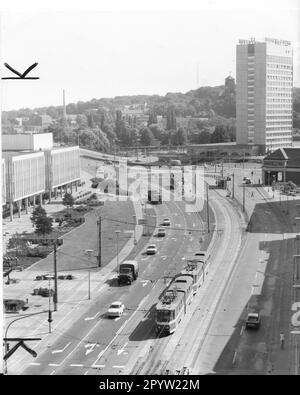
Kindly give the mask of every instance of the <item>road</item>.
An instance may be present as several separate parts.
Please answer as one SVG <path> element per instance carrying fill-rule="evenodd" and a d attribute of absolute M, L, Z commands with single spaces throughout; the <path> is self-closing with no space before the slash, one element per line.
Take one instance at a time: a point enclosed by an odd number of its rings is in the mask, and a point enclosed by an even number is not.
<path fill-rule="evenodd" d="M 196 373 L 201 374 L 215 373 L 220 374 L 246 374 L 250 375 L 279 374 L 295 374 L 297 365 L 295 352 L 297 338 L 290 333 L 293 329 L 291 325 L 292 305 L 299 300 L 299 296 L 293 291 L 293 277 L 295 277 L 292 256 L 295 251 L 295 232 L 296 200 L 290 202 L 288 211 L 286 204 L 275 200 L 261 188 L 253 187 L 246 187 L 245 191 L 246 210 L 251 226 L 247 228 L 246 239 L 234 274 L 216 313 L 210 329 L 211 335 L 206 338 L 196 364 Z M 243 198 L 242 179 L 245 175 L 249 177 L 254 168 L 240 167 L 234 169 L 236 177 L 236 196 L 241 204 Z M 249 311 L 259 311 L 262 319 L 261 328 L 257 331 L 245 330 L 245 319 Z M 281 350 L 279 340 L 281 331 L 285 334 L 285 349 Z M 255 169 L 253 182 L 257 182 L 261 176 L 259 170 Z M 225 171 L 232 172 L 232 168 Z"/>
<path fill-rule="evenodd" d="M 72 328 L 63 333 L 54 343 L 24 370 L 24 374 L 69 374 L 122 373 L 128 361 L 132 361 L 131 357 L 141 345 L 141 341 L 149 331 L 149 313 L 152 321 L 152 314 L 151 309 L 171 277 L 184 266 L 184 256 L 200 249 L 199 236 L 194 230 L 203 229 L 204 225 L 199 215 L 185 215 L 183 202 L 168 202 L 162 205 L 155 206 L 158 223 L 168 216 L 171 220 L 171 226 L 165 238 L 159 239 L 154 235 L 149 243 L 155 243 L 160 247 L 157 256 L 147 256 L 140 252 L 136 258 L 140 263 L 140 274 L 138 280 L 131 286 L 118 287 L 115 279 L 111 279 L 99 289 L 99 293 L 91 307 L 73 324 Z M 106 312 L 108 307 L 114 300 L 121 300 L 126 306 L 125 314 L 119 319 L 107 319 Z M 191 234 L 186 230 L 191 228 Z"/>

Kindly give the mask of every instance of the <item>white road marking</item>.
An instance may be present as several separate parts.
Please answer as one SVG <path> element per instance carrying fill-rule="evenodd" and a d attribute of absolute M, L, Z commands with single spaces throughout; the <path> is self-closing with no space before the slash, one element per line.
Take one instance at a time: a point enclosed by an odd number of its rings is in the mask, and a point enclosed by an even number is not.
<path fill-rule="evenodd" d="M 93 368 L 97 368 L 103 366 L 101 365 L 97 365 L 97 363 L 103 355 L 115 340 L 127 324 L 135 315 L 139 310 L 140 306 L 146 301 L 150 294 L 148 294 L 142 299 L 137 308 L 128 320 L 126 320 L 116 333 L 116 334 L 113 338 L 105 348 L 105 349 L 100 352 L 96 360 L 92 365 Z M 157 285 L 157 284 L 158 283 L 154 284 Z"/>
<path fill-rule="evenodd" d="M 85 346 L 86 350 L 86 354 L 84 355 L 87 355 L 91 353 L 94 349 L 97 344 L 98 343 L 89 343 L 91 344 L 86 344 Z"/>
<path fill-rule="evenodd" d="M 118 317 L 117 317 L 113 320 L 116 321 L 117 321 L 121 319 L 123 317 L 120 316 Z"/>
<path fill-rule="evenodd" d="M 61 364 L 50 363 L 49 362 L 48 366 L 55 367 L 61 366 L 59 365 Z"/>
<path fill-rule="evenodd" d="M 71 343 L 70 341 L 63 349 L 53 350 L 52 353 L 53 354 L 61 353 L 65 351 Z"/>
<path fill-rule="evenodd" d="M 55 372 L 55 370 L 51 372 L 50 375 L 53 375 Z"/>
<path fill-rule="evenodd" d="M 42 363 L 31 362 L 30 365 L 36 366 L 40 366 L 41 364 Z"/>
<path fill-rule="evenodd" d="M 149 282 L 149 280 L 142 280 L 141 283 L 144 288 Z"/>
<path fill-rule="evenodd" d="M 118 356 L 123 353 L 128 343 L 128 341 L 122 348 L 118 350 L 118 353 L 117 351 Z"/>
<path fill-rule="evenodd" d="M 92 320 L 96 318 L 98 316 L 99 312 L 97 312 L 94 316 L 90 317 L 87 317 L 83 320 L 87 321 Z"/>
<path fill-rule="evenodd" d="M 240 336 L 242 336 L 244 331 L 244 325 L 243 325 L 240 332 Z"/>
<path fill-rule="evenodd" d="M 88 370 L 83 374 L 86 375 L 88 374 Z"/>
<path fill-rule="evenodd" d="M 122 369 L 126 366 L 124 365 L 115 365 L 111 367 L 116 368 Z"/>
<path fill-rule="evenodd" d="M 71 367 L 83 367 L 83 364 L 70 364 Z"/>
<path fill-rule="evenodd" d="M 237 355 L 237 351 L 235 351 L 235 352 L 232 363 L 234 364 L 236 360 Z"/>

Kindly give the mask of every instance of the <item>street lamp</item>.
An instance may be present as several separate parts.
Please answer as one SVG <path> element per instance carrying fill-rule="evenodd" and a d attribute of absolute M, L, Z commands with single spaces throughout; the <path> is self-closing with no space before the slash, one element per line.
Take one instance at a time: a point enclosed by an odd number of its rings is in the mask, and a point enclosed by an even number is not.
<path fill-rule="evenodd" d="M 117 246 L 117 270 L 119 273 L 119 244 L 118 246 L 119 238 L 120 230 L 116 230 L 115 233 L 117 237 L 117 244 L 116 242 Z"/>
<path fill-rule="evenodd" d="M 134 229 L 134 245 L 138 244 L 137 243 L 136 236 L 136 215 L 133 215 Z"/>

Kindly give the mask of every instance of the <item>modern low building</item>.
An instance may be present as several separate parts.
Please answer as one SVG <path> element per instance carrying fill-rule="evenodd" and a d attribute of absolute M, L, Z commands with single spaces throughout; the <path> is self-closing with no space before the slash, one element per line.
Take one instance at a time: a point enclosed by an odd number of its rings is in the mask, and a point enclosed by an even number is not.
<path fill-rule="evenodd" d="M 72 193 L 73 189 L 77 190 L 77 186 L 80 181 L 80 151 L 78 146 L 70 147 L 58 148 L 52 148 L 52 133 L 44 139 L 45 133 L 40 140 L 38 135 L 28 135 L 28 139 L 21 135 L 20 141 L 16 138 L 7 139 L 6 147 L 13 148 L 15 145 L 15 150 L 2 151 L 2 199 L 4 212 L 8 211 L 12 221 L 14 212 L 17 211 L 20 217 L 21 211 L 24 208 L 27 214 L 29 205 L 34 205 L 38 202 L 42 204 L 43 198 L 47 195 L 46 199 L 51 199 L 68 191 Z M 40 149 L 41 142 L 45 143 L 46 149 Z M 37 140 L 35 140 L 34 136 L 38 136 Z"/>
<path fill-rule="evenodd" d="M 291 181 L 299 186 L 300 184 L 300 148 L 281 148 L 271 153 L 265 157 L 262 170 L 263 172 L 263 181 L 265 185 L 271 185 L 275 182 L 287 182 Z"/>
<path fill-rule="evenodd" d="M 52 191 L 56 195 L 58 190 L 62 188 L 66 185 L 70 185 L 71 190 L 74 183 L 75 187 L 80 180 L 80 152 L 78 146 L 73 146 L 75 147 L 70 147 L 57 149 L 47 150 L 45 151 L 46 167 L 46 190 L 51 193 Z"/>
<path fill-rule="evenodd" d="M 39 134 L 33 133 L 25 133 L 21 134 L 2 134 L 2 151 L 38 151 L 47 149 L 51 149 L 53 146 L 53 133 L 43 133 Z"/>

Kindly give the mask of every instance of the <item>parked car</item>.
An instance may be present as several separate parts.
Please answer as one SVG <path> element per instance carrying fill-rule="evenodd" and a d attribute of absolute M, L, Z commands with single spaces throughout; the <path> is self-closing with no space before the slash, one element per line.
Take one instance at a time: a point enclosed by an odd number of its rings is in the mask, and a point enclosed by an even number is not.
<path fill-rule="evenodd" d="M 123 315 L 125 307 L 123 303 L 119 301 L 115 301 L 117 302 L 113 302 L 110 306 L 107 313 L 109 317 L 119 317 Z"/>
<path fill-rule="evenodd" d="M 248 314 L 246 322 L 246 328 L 250 328 L 259 329 L 261 321 L 259 313 L 255 312 L 253 312 Z"/>
<path fill-rule="evenodd" d="M 170 224 L 170 219 L 169 218 L 165 218 L 162 223 L 162 226 L 170 226 L 171 222 Z"/>
<path fill-rule="evenodd" d="M 155 244 L 150 244 L 152 245 L 149 245 L 146 251 L 147 255 L 155 255 L 157 252 L 157 248 Z"/>
<path fill-rule="evenodd" d="M 160 237 L 165 237 L 166 233 L 166 232 L 165 228 L 159 228 L 158 231 L 157 236 Z"/>

